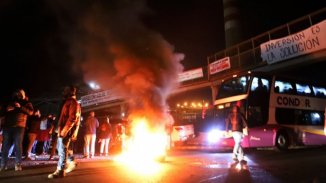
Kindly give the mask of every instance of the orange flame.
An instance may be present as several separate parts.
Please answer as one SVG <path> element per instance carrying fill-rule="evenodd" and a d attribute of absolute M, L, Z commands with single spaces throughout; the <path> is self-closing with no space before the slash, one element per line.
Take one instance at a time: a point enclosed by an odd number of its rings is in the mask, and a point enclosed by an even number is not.
<path fill-rule="evenodd" d="M 162 160 L 166 155 L 166 151 L 167 147 L 168 137 L 164 129 L 154 129 L 149 127 L 148 122 L 145 118 L 139 118 L 133 120 L 131 132 L 132 136 L 127 138 L 127 139 L 121 155 L 115 159 L 126 164 L 130 167 L 134 167 L 134 170 L 137 170 L 138 172 L 147 173 L 157 170 L 158 166 L 157 160 Z"/>

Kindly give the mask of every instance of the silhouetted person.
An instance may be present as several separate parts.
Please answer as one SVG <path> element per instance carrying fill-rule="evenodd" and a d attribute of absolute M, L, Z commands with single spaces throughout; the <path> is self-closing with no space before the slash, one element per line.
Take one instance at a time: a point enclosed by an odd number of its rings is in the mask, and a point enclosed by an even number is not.
<path fill-rule="evenodd" d="M 102 155 L 108 156 L 109 154 L 109 150 L 110 140 L 112 136 L 112 127 L 110 123 L 109 117 L 107 117 L 105 121 L 103 121 L 99 127 L 99 133 L 100 151 L 100 156 L 104 156 Z"/>
<path fill-rule="evenodd" d="M 64 101 L 59 118 L 58 125 L 58 149 L 59 159 L 57 165 L 56 171 L 48 175 L 48 178 L 61 178 L 65 176 L 65 172 L 68 155 L 68 148 L 71 141 L 77 139 L 78 132 L 80 124 L 81 112 L 81 108 L 79 104 L 76 99 L 76 95 L 77 89 L 72 86 L 66 86 L 63 91 Z M 74 158 L 71 155 L 70 160 L 74 162 Z M 71 171 L 71 167 L 67 167 L 69 172 Z"/>
<path fill-rule="evenodd" d="M 41 119 L 41 113 L 39 109 L 37 109 L 33 112 L 35 113 L 31 116 L 30 117 L 27 124 L 27 134 L 28 140 L 27 151 L 26 160 L 32 160 L 32 149 L 35 144 L 38 133 L 40 129 Z"/>
<path fill-rule="evenodd" d="M 234 146 L 233 151 L 233 155 L 232 157 L 234 161 L 242 161 L 244 158 L 244 154 L 243 150 L 241 146 L 241 142 L 243 138 L 243 129 L 247 127 L 247 124 L 243 114 L 240 113 L 239 108 L 237 105 L 233 106 L 227 118 L 226 119 L 226 128 L 227 132 L 229 130 L 229 126 L 231 125 L 232 135 L 235 143 Z"/>
<path fill-rule="evenodd" d="M 34 110 L 31 102 L 27 98 L 23 89 L 20 89 L 13 93 L 12 100 L 7 106 L 5 116 L 5 121 L 3 125 L 3 138 L 2 157 L 1 162 L 0 171 L 7 169 L 7 165 L 9 149 L 12 141 L 14 142 L 15 150 L 15 171 L 21 171 L 22 169 L 21 163 L 22 159 L 22 146 L 25 129 L 28 116 L 32 115 Z"/>
<path fill-rule="evenodd" d="M 97 118 L 95 116 L 95 112 L 93 111 L 91 111 L 84 124 L 83 127 L 85 133 L 84 136 L 84 156 L 85 158 L 89 158 L 89 157 L 93 158 L 95 154 L 95 150 L 96 134 L 96 130 L 99 126 L 99 122 Z"/>

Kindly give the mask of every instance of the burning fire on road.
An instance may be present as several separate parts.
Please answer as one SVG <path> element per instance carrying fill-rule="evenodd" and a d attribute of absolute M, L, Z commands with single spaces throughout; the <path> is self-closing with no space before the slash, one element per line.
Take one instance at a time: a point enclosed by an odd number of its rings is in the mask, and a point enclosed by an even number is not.
<path fill-rule="evenodd" d="M 159 171 L 160 167 L 158 161 L 164 161 L 166 154 L 167 147 L 168 143 L 168 136 L 164 128 L 151 128 L 148 123 L 148 121 L 144 118 L 133 119 L 133 126 L 131 130 L 131 136 L 127 138 L 125 144 L 124 142 L 123 148 L 121 154 L 115 157 L 115 161 L 121 162 L 125 164 L 133 170 L 143 174 L 151 174 Z"/>

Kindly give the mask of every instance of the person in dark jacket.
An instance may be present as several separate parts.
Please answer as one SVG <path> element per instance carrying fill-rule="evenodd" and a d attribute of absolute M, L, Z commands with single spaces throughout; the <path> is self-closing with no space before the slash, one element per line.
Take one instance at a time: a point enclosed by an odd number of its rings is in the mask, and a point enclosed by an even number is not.
<path fill-rule="evenodd" d="M 61 111 L 58 122 L 58 141 L 57 139 L 58 147 L 58 151 L 59 159 L 57 165 L 56 171 L 48 175 L 48 178 L 52 179 L 55 178 L 63 178 L 66 173 L 66 168 L 69 168 L 69 172 L 73 170 L 66 166 L 68 157 L 68 148 L 71 141 L 76 141 L 80 125 L 81 112 L 81 108 L 79 104 L 76 99 L 76 95 L 77 89 L 72 86 L 68 86 L 64 88 L 63 94 L 64 98 L 64 102 Z M 70 156 L 70 161 L 74 161 L 72 156 Z M 73 164 L 72 162 L 68 164 Z"/>
<path fill-rule="evenodd" d="M 37 136 L 40 129 L 41 119 L 41 113 L 39 109 L 35 109 L 34 113 L 30 118 L 27 123 L 27 134 L 28 140 L 27 153 L 26 160 L 32 160 L 32 149 L 36 141 Z"/>
<path fill-rule="evenodd" d="M 106 155 L 104 156 L 109 156 L 109 150 L 110 140 L 112 136 L 112 128 L 111 126 L 109 117 L 107 117 L 105 121 L 103 121 L 99 127 L 99 132 L 98 134 L 100 146 L 100 156 Z"/>
<path fill-rule="evenodd" d="M 244 154 L 243 150 L 241 146 L 241 142 L 243 138 L 243 129 L 247 127 L 247 124 L 245 119 L 242 113 L 240 113 L 239 107 L 235 105 L 236 106 L 233 106 L 227 118 L 226 119 L 226 131 L 230 130 L 229 129 L 230 124 L 231 125 L 232 135 L 234 140 L 233 157 L 232 157 L 234 161 L 240 161 L 244 160 Z"/>
<path fill-rule="evenodd" d="M 31 102 L 27 98 L 23 89 L 19 89 L 13 93 L 12 100 L 7 106 L 5 116 L 5 121 L 3 125 L 3 140 L 2 157 L 1 162 L 0 171 L 8 169 L 7 168 L 8 154 L 11 143 L 13 140 L 15 147 L 15 171 L 22 171 L 21 163 L 22 159 L 22 146 L 24 134 L 25 129 L 28 116 L 32 115 L 34 110 Z"/>

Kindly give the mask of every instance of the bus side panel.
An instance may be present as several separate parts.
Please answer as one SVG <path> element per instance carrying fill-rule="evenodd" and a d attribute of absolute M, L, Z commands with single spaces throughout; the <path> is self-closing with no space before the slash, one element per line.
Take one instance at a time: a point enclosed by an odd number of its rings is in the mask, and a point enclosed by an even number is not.
<path fill-rule="evenodd" d="M 274 146 L 275 132 L 275 128 L 271 126 L 264 126 L 260 127 L 250 128 L 249 132 L 248 133 L 248 139 L 249 147 L 269 147 Z"/>
<path fill-rule="evenodd" d="M 307 132 L 304 132 L 303 139 L 304 146 L 305 145 L 326 145 L 326 136 L 323 134 Z"/>

